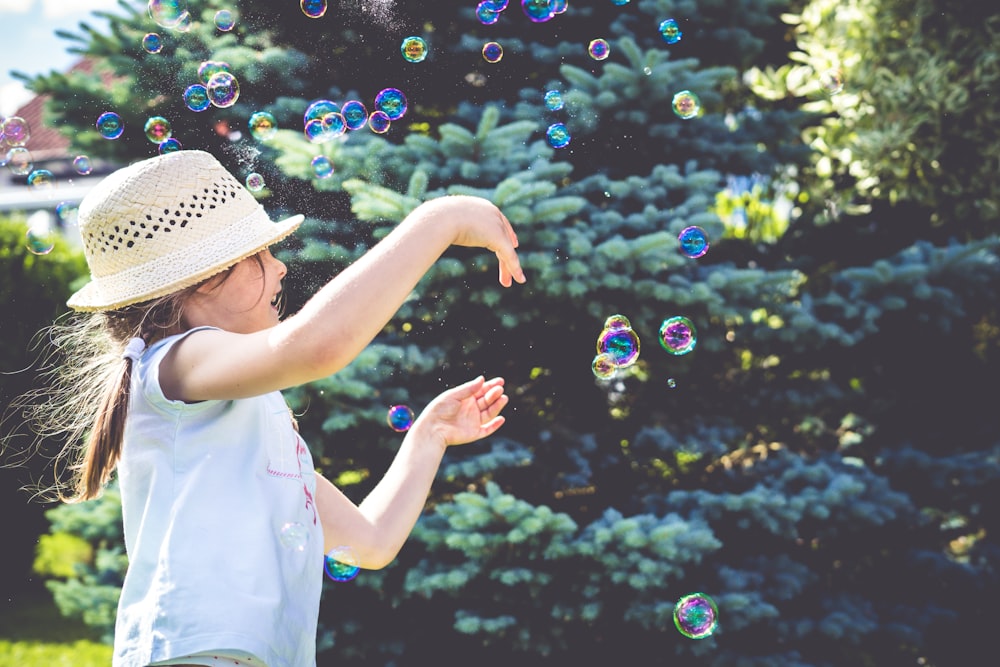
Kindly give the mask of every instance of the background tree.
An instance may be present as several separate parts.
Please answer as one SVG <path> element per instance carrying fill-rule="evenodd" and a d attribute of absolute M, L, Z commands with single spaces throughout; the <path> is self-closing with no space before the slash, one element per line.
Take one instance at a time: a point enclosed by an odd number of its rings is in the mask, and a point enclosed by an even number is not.
<path fill-rule="evenodd" d="M 531 22 L 514 2 L 492 26 L 477 22 L 473 3 L 444 2 L 418 8 L 344 1 L 316 20 L 262 2 L 242 1 L 236 31 L 219 34 L 209 20 L 224 3 L 200 2 L 195 22 L 155 56 L 137 48 L 151 22 L 129 2 L 104 36 L 87 29 L 77 43 L 120 77 L 110 89 L 83 75 L 38 77 L 33 88 L 54 94 L 56 116 L 87 150 L 128 160 L 157 150 L 135 129 L 116 143 L 96 138 L 90 119 L 110 104 L 136 129 L 152 114 L 169 117 L 183 146 L 211 149 L 239 173 L 264 173 L 268 208 L 309 213 L 309 221 L 281 256 L 290 263 L 289 292 L 305 297 L 427 198 L 449 193 L 479 193 L 500 205 L 518 229 L 528 286 L 500 291 L 490 257 L 456 248 L 437 264 L 373 345 L 342 373 L 288 393 L 321 469 L 359 501 L 382 473 L 400 438 L 384 424 L 387 406 L 404 402 L 417 410 L 442 388 L 480 372 L 505 376 L 513 399 L 504 430 L 484 445 L 449 452 L 427 512 L 396 564 L 345 584 L 328 583 L 322 611 L 321 664 L 601 662 L 622 656 L 679 656 L 689 665 L 962 664 L 985 652 L 987 604 L 996 594 L 998 421 L 991 407 L 998 375 L 996 198 L 988 160 L 952 158 L 995 145 L 995 104 L 974 103 L 997 74 L 996 15 L 979 13 L 975 24 L 948 0 L 790 3 L 776 1 L 576 3 L 547 22 Z M 388 85 L 405 91 L 411 110 L 384 135 L 358 130 L 326 143 L 308 142 L 302 132 L 302 112 L 315 99 L 370 101 Z M 228 61 L 243 85 L 239 104 L 194 115 L 178 97 L 208 59 Z M 590 371 L 597 336 L 610 315 L 625 314 L 642 343 L 638 363 L 603 381 Z M 720 629 L 707 639 L 687 640 L 672 627 L 674 601 L 693 591 L 708 592 L 719 606 Z M 698 329 L 696 350 L 670 355 L 655 341 L 661 322 L 674 314 L 689 317 Z M 691 224 L 707 230 L 712 248 L 698 260 L 678 253 L 677 233 Z M 265 143 L 247 137 L 246 120 L 259 109 L 274 113 L 282 130 Z M 670 110 L 674 95 L 685 89 L 700 97 L 702 114 L 684 121 Z M 431 48 L 423 63 L 402 61 L 399 41 L 420 34 Z M 962 118 L 928 133 L 931 106 L 943 103 Z M 572 137 L 566 148 L 551 148 L 544 130 L 562 120 Z M 610 58 L 593 61 L 585 49 L 595 37 L 609 40 Z M 491 65 L 479 53 L 487 39 L 502 43 L 505 57 Z M 319 153 L 331 159 L 336 173 L 319 179 L 309 163 Z M 675 18 L 684 37 L 667 45 L 658 27 Z M 560 90 L 567 105 L 553 112 L 542 101 L 545 90 Z M 76 603 L 89 600 L 89 581 L 82 576 Z M 837 68 L 843 91 L 825 78 Z"/>

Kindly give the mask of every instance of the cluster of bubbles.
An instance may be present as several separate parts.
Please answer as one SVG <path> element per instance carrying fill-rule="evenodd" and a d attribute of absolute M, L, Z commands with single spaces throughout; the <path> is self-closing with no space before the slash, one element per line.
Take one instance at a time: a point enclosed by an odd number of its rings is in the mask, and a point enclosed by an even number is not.
<path fill-rule="evenodd" d="M 31 135 L 31 130 L 27 121 L 18 115 L 5 118 L 0 117 L 0 166 L 6 166 L 14 175 L 23 176 L 29 174 L 33 167 L 33 159 L 26 145 Z"/>
<path fill-rule="evenodd" d="M 717 606 L 710 596 L 700 592 L 687 595 L 679 599 L 674 608 L 673 617 L 676 628 L 686 637 L 693 639 L 701 639 L 709 636 L 714 633 L 718 625 L 718 611 Z"/>
<path fill-rule="evenodd" d="M 405 432 L 411 427 L 414 421 L 414 413 L 412 409 L 405 405 L 394 405 L 389 408 L 387 415 L 387 423 L 395 432 Z"/>
<path fill-rule="evenodd" d="M 618 370 L 632 366 L 637 361 L 640 350 L 640 342 L 638 337 L 631 327 L 631 323 L 625 315 L 615 314 L 606 319 L 604 327 L 597 340 L 597 353 L 592 362 L 592 369 L 595 376 L 601 379 L 608 379 L 614 376 Z"/>
<path fill-rule="evenodd" d="M 320 144 L 325 143 L 350 131 L 359 130 L 367 125 L 372 132 L 382 134 L 388 131 L 392 122 L 402 117 L 408 110 L 407 100 L 403 92 L 396 88 L 384 88 L 374 98 L 374 108 L 370 113 L 360 100 L 350 100 L 341 105 L 326 99 L 318 100 L 309 105 L 303 117 L 305 137 L 312 143 Z"/>

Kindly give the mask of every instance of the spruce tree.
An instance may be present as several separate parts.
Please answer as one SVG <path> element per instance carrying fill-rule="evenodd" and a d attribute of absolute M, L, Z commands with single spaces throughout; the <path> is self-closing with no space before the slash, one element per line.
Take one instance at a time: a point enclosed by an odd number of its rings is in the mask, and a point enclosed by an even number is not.
<path fill-rule="evenodd" d="M 975 40 L 960 40 L 968 19 L 929 20 L 953 5 L 945 0 L 678 2 L 655 0 L 582 2 L 537 23 L 512 2 L 493 25 L 478 22 L 474 3 L 442 2 L 420 8 L 342 1 L 317 20 L 262 1 L 243 1 L 235 31 L 219 34 L 210 19 L 225 3 L 206 0 L 188 33 L 171 32 L 160 54 L 144 54 L 137 45 L 151 26 L 141 7 L 125 2 L 106 36 L 86 29 L 80 45 L 121 78 L 107 86 L 83 75 L 39 77 L 35 90 L 53 93 L 55 114 L 85 149 L 124 160 L 156 151 L 140 132 L 110 143 L 76 122 L 113 103 L 133 129 L 155 114 L 170 118 L 183 147 L 212 149 L 240 174 L 262 172 L 268 209 L 308 213 L 310 219 L 281 255 L 289 264 L 288 288 L 300 301 L 429 197 L 477 193 L 497 203 L 514 223 L 529 284 L 501 291 L 491 256 L 455 248 L 437 263 L 375 342 L 343 372 L 287 393 L 321 470 L 359 502 L 385 469 L 401 437 L 385 425 L 389 405 L 420 407 L 443 388 L 479 373 L 504 375 L 512 399 L 505 428 L 487 442 L 449 452 L 424 516 L 395 564 L 346 583 L 328 582 L 321 613 L 320 664 L 597 664 L 624 657 L 717 666 L 960 664 L 984 652 L 989 602 L 997 591 L 997 514 L 989 502 L 1000 483 L 997 418 L 991 408 L 998 375 L 996 200 L 987 162 L 954 158 L 962 146 L 995 147 L 995 105 L 951 102 L 967 122 L 930 138 L 959 172 L 932 170 L 922 143 L 929 112 L 898 93 L 969 65 L 973 96 L 997 78 L 996 15 L 980 15 Z M 405 92 L 410 110 L 383 135 L 359 129 L 322 143 L 306 139 L 302 113 L 315 100 L 370 102 L 386 86 Z M 242 82 L 239 104 L 198 114 L 185 110 L 179 95 L 205 59 L 227 61 Z M 641 344 L 637 362 L 601 379 L 591 369 L 598 339 L 611 316 L 624 315 Z M 64 608 L 84 607 L 123 564 L 110 532 L 100 535 L 106 557 L 63 591 Z M 718 629 L 703 639 L 686 638 L 674 627 L 674 603 L 694 591 L 710 595 L 718 607 Z M 694 350 L 675 356 L 657 341 L 664 319 L 686 316 L 698 331 Z M 679 252 L 678 234 L 692 225 L 706 230 L 710 250 L 696 259 Z M 265 142 L 249 136 L 247 120 L 257 110 L 273 113 L 280 130 Z M 399 45 L 406 36 L 422 36 L 430 50 L 421 63 L 403 60 Z M 917 63 L 932 45 L 934 55 L 915 78 L 885 76 L 897 62 Z M 682 90 L 698 96 L 701 111 L 684 119 L 671 108 Z M 60 508 L 53 530 L 81 534 L 67 518 L 88 509 Z M 503 59 L 489 64 L 480 52 L 487 40 L 502 44 Z M 555 149 L 545 131 L 561 121 L 569 144 Z M 330 159 L 335 172 L 321 179 L 310 164 L 318 154 Z M 611 53 L 601 61 L 587 54 L 591 40 L 606 39 Z M 545 105 L 550 89 L 562 94 L 561 110 Z M 888 133 L 907 126 L 910 141 Z M 914 101 L 942 102 L 932 91 Z"/>

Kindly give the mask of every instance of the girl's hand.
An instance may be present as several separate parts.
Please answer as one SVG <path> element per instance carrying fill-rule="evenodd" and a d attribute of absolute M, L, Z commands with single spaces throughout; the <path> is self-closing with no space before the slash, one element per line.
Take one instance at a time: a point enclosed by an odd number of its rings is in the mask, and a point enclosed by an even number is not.
<path fill-rule="evenodd" d="M 426 430 L 437 438 L 443 446 L 466 444 L 487 437 L 496 431 L 506 420 L 499 414 L 510 400 L 503 390 L 504 379 L 498 377 L 486 381 L 482 375 L 473 380 L 445 391 L 430 402 L 410 430 Z"/>

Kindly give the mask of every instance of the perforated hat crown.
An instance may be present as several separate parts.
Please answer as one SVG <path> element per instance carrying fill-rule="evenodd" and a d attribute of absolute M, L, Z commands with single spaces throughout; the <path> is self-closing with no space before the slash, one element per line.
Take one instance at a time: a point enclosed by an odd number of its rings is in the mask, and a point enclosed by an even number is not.
<path fill-rule="evenodd" d="M 166 295 L 203 281 L 290 235 L 304 219 L 300 214 L 275 224 L 254 197 L 213 155 L 202 151 L 182 150 L 143 160 L 110 174 L 89 192 L 79 205 L 78 224 L 92 280 L 70 297 L 67 303 L 74 310 L 89 311 L 113 310 Z"/>

